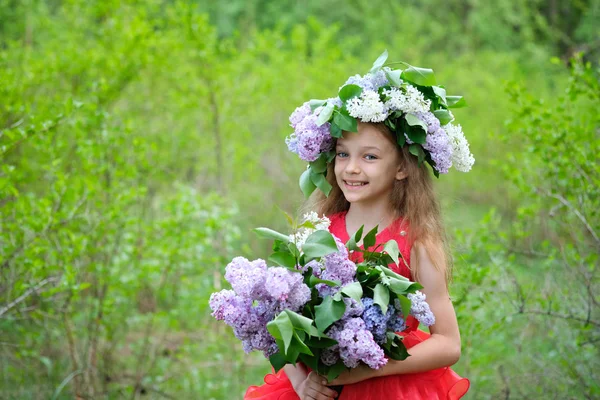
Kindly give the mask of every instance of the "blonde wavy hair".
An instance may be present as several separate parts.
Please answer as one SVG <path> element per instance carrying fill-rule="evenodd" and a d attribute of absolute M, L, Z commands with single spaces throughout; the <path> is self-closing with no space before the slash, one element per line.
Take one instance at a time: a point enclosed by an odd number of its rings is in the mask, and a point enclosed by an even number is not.
<path fill-rule="evenodd" d="M 417 158 L 409 153 L 408 146 L 398 147 L 394 134 L 382 123 L 369 123 L 380 131 L 399 152 L 401 167 L 405 170 L 407 177 L 400 181 L 396 179 L 390 200 L 397 217 L 402 216 L 409 226 L 408 233 L 408 241 L 424 247 L 437 270 L 444 271 L 447 287 L 452 277 L 452 260 L 438 202 L 434 191 L 431 173 L 423 162 L 420 166 Z M 333 187 L 328 197 L 317 189 L 302 206 L 302 213 L 312 211 L 329 216 L 336 213 L 348 210 L 350 206 L 336 180 L 334 172 L 335 164 L 335 159 L 328 166 L 326 179 Z M 419 281 L 419 273 L 413 266 L 418 265 L 418 257 L 413 257 L 409 266 L 414 280 Z"/>

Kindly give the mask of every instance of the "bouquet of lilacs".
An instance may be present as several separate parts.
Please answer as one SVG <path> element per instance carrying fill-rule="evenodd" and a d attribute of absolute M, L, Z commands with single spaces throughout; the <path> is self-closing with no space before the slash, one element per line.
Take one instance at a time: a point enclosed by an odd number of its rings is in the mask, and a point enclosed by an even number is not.
<path fill-rule="evenodd" d="M 362 363 L 376 370 L 387 363 L 388 358 L 403 360 L 409 355 L 397 332 L 404 330 L 407 316 L 412 314 L 422 323 L 429 326 L 435 321 L 418 283 L 412 282 L 388 268 L 389 264 L 403 261 L 397 243 L 392 240 L 383 245 L 383 249 L 374 248 L 377 226 L 363 238 L 364 250 L 357 245 L 363 235 L 363 226 L 345 244 L 328 231 L 329 220 L 314 213 L 305 214 L 304 220 L 300 226 L 287 216 L 295 230 L 293 234 L 285 235 L 267 228 L 254 229 L 260 236 L 274 240 L 273 253 L 267 260 L 276 266 L 269 267 L 262 259 L 251 261 L 237 256 L 226 267 L 225 278 L 233 287 L 211 294 L 210 306 L 216 319 L 225 321 L 231 327 L 247 353 L 253 350 L 262 351 L 277 371 L 286 364 L 300 361 L 331 380 L 338 376 L 345 368 L 353 368 Z M 363 251 L 364 261 L 357 265 L 349 259 L 349 251 Z"/>
<path fill-rule="evenodd" d="M 294 131 L 286 140 L 288 149 L 310 164 L 300 178 L 300 187 L 307 198 L 317 187 L 327 195 L 332 187 L 325 178 L 327 166 L 335 156 L 334 147 L 335 139 L 342 137 L 343 131 L 358 132 L 357 122 L 384 123 L 395 136 L 397 144 L 401 147 L 408 146 L 410 153 L 418 158 L 419 163 L 426 162 L 430 164 L 436 177 L 449 172 L 451 167 L 463 172 L 468 172 L 475 161 L 460 125 L 454 123 L 454 115 L 449 109 L 463 107 L 467 104 L 462 96 L 449 96 L 443 85 L 438 85 L 432 69 L 413 66 L 403 62 L 385 64 L 388 56 L 386 50 L 374 63 L 368 74 L 351 76 L 339 90 L 338 96 L 324 100 L 309 100 L 296 109 L 290 116 L 290 125 Z M 401 63 L 403 68 L 393 69 L 388 66 Z"/>

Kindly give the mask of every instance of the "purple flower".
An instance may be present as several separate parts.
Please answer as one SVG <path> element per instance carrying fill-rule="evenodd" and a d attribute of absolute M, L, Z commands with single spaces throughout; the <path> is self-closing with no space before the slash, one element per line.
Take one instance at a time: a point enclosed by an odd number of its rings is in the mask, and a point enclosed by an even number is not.
<path fill-rule="evenodd" d="M 364 321 L 360 318 L 349 318 L 335 323 L 327 332 L 328 335 L 339 343 L 331 348 L 332 351 L 339 351 L 339 354 L 345 365 L 351 368 L 357 367 L 359 362 L 363 362 L 373 369 L 377 369 L 385 365 L 387 361 L 383 351 L 379 345 L 374 341 L 373 336 L 366 328 Z M 334 357 L 331 354 L 327 354 L 327 359 L 331 361 Z"/>
<path fill-rule="evenodd" d="M 425 122 L 428 128 L 427 133 L 431 134 L 435 133 L 439 128 L 440 130 L 440 122 L 439 120 L 433 113 L 429 112 L 416 112 L 415 114 L 421 121 Z"/>
<path fill-rule="evenodd" d="M 231 284 L 236 294 L 254 299 L 262 298 L 264 295 L 264 290 L 263 286 L 267 269 L 267 266 L 264 260 L 260 259 L 251 262 L 243 257 L 235 257 L 226 267 L 225 279 Z"/>
<path fill-rule="evenodd" d="M 340 287 L 331 287 L 325 284 L 318 284 L 314 286 L 322 297 L 323 297 L 337 293 L 341 287 L 349 283 L 353 282 L 356 274 L 356 264 L 348 259 L 348 251 L 343 242 L 338 238 L 334 236 L 338 250 L 337 252 L 324 256 L 321 261 L 323 266 L 321 272 L 317 265 L 313 270 L 313 274 L 322 279 L 340 281 Z"/>
<path fill-rule="evenodd" d="M 426 143 L 422 145 L 425 150 L 429 151 L 432 159 L 435 163 L 436 170 L 440 173 L 447 173 L 452 164 L 452 145 L 445 131 L 441 127 L 432 134 L 426 134 Z"/>
<path fill-rule="evenodd" d="M 315 161 L 322 152 L 330 151 L 333 147 L 334 140 L 330 134 L 330 124 L 328 123 L 318 126 L 316 122 L 318 117 L 315 113 L 307 116 L 295 126 L 295 132 L 286 141 L 289 149 L 299 155 L 301 159 L 308 162 Z"/>
<path fill-rule="evenodd" d="M 294 129 L 295 129 L 297 125 L 309 115 L 313 113 L 310 106 L 310 102 L 306 102 L 301 106 L 296 108 L 293 113 L 289 116 L 290 126 Z"/>
<path fill-rule="evenodd" d="M 426 300 L 426 296 L 422 292 L 418 291 L 413 294 L 408 294 L 407 296 L 411 302 L 411 314 L 421 323 L 427 326 L 435 325 L 435 317 L 431 311 L 429 306 Z"/>
<path fill-rule="evenodd" d="M 378 91 L 379 87 L 388 85 L 389 83 L 386 76 L 384 71 L 381 70 L 374 74 L 369 73 L 363 76 L 357 74 L 349 78 L 343 86 L 350 84 L 359 85 L 363 90 Z"/>
<path fill-rule="evenodd" d="M 343 300 L 346 306 L 346 309 L 342 318 L 342 319 L 352 317 L 358 317 L 362 315 L 364 311 L 364 307 L 363 303 L 352 298 L 348 297 L 344 297 Z"/>

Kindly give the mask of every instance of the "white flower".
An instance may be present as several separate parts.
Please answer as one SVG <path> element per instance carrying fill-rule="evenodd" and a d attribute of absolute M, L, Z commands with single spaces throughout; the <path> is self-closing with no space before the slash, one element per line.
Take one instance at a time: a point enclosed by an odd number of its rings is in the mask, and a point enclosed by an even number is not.
<path fill-rule="evenodd" d="M 453 151 L 452 154 L 452 162 L 454 167 L 459 171 L 464 172 L 468 172 L 471 168 L 475 161 L 475 160 L 469 149 L 469 145 L 463 133 L 461 125 L 453 125 L 452 123 L 448 123 L 443 127 L 447 134 L 451 142 Z"/>
<path fill-rule="evenodd" d="M 389 110 L 397 110 L 405 113 L 428 112 L 431 105 L 431 101 L 425 98 L 423 94 L 418 89 L 411 85 L 406 84 L 402 89 L 394 87 L 388 90 L 384 90 L 382 93 L 390 98 L 384 103 Z"/>
<path fill-rule="evenodd" d="M 300 229 L 294 234 L 289 235 L 289 241 L 295 243 L 296 247 L 301 251 L 304 244 L 309 236 L 317 230 L 328 230 L 331 222 L 325 215 L 321 219 L 316 212 L 312 211 L 303 215 L 303 222 L 310 222 L 315 228 L 304 227 Z"/>
<path fill-rule="evenodd" d="M 388 115 L 386 106 L 380 100 L 379 93 L 365 89 L 359 97 L 355 97 L 347 101 L 346 106 L 350 115 L 355 118 L 359 118 L 362 122 L 381 122 L 385 120 Z"/>

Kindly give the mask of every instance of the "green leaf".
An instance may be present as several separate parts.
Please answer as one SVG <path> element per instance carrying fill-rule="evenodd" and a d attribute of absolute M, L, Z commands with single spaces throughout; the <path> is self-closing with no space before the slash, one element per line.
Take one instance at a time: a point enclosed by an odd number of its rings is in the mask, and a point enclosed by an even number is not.
<path fill-rule="evenodd" d="M 409 152 L 414 155 L 418 157 L 419 164 L 420 163 L 422 163 L 425 157 L 425 154 L 423 149 L 420 144 L 414 143 L 409 146 Z"/>
<path fill-rule="evenodd" d="M 340 361 L 338 362 L 332 366 L 330 368 L 327 374 L 327 378 L 329 382 L 333 381 L 336 378 L 347 368 L 343 363 L 344 362 Z"/>
<path fill-rule="evenodd" d="M 300 177 L 299 183 L 301 190 L 306 198 L 310 198 L 308 197 L 313 193 L 317 186 L 314 184 L 311 178 L 311 170 L 309 167 Z"/>
<path fill-rule="evenodd" d="M 335 138 L 339 138 L 343 137 L 343 132 L 341 128 L 335 123 L 335 114 L 334 116 L 334 121 L 331 122 L 330 127 L 330 135 Z"/>
<path fill-rule="evenodd" d="M 328 231 L 322 230 L 317 230 L 310 235 L 306 240 L 303 246 L 303 251 L 307 258 L 316 258 L 324 256 L 338 251 L 337 246 L 335 240 L 332 235 Z"/>
<path fill-rule="evenodd" d="M 327 156 L 325 153 L 321 153 L 319 157 L 314 161 L 309 163 L 311 170 L 315 173 L 322 173 L 326 171 L 327 169 Z"/>
<path fill-rule="evenodd" d="M 303 331 L 312 336 L 321 336 L 315 326 L 313 326 L 313 320 L 290 310 L 285 310 L 294 328 L 297 330 Z"/>
<path fill-rule="evenodd" d="M 346 244 L 346 247 L 350 250 L 359 250 L 359 246 L 356 244 L 361 240 L 364 227 L 364 225 L 362 225 L 350 238 Z"/>
<path fill-rule="evenodd" d="M 324 335 L 320 336 L 322 337 L 312 337 L 306 340 L 305 342 L 309 347 L 314 348 L 327 348 L 332 346 L 338 343 L 337 341 Z"/>
<path fill-rule="evenodd" d="M 393 260 L 397 265 L 399 263 L 399 259 L 400 251 L 398 245 L 398 244 L 395 240 L 391 240 L 385 243 L 383 251 L 387 252 L 387 253 Z"/>
<path fill-rule="evenodd" d="M 305 354 L 301 354 L 300 353 L 299 358 L 303 363 L 309 367 L 314 371 L 318 371 L 319 369 L 319 365 L 320 351 L 316 351 L 314 355 L 310 356 Z M 315 347 L 308 343 L 307 344 L 310 348 L 315 349 Z"/>
<path fill-rule="evenodd" d="M 357 301 L 360 302 L 361 298 L 362 298 L 363 292 L 361 284 L 358 282 L 353 282 L 344 286 L 341 290 L 342 293 L 347 295 Z"/>
<path fill-rule="evenodd" d="M 412 66 L 408 66 L 410 67 L 406 69 L 401 73 L 401 78 L 415 84 L 422 86 L 432 86 L 436 85 L 436 82 L 433 70 L 429 69 Z"/>
<path fill-rule="evenodd" d="M 269 357 L 269 360 L 275 371 L 276 372 L 277 372 L 283 368 L 287 363 L 286 359 L 282 356 L 280 352 L 277 352 Z"/>
<path fill-rule="evenodd" d="M 433 111 L 433 114 L 437 117 L 440 122 L 441 125 L 445 125 L 450 122 L 454 119 L 449 111 L 445 109 L 441 109 Z"/>
<path fill-rule="evenodd" d="M 327 104 L 321 111 L 318 116 L 316 122 L 317 126 L 320 126 L 329 121 L 333 113 L 334 108 L 334 104 Z"/>
<path fill-rule="evenodd" d="M 334 124 L 340 127 L 343 131 L 354 132 L 358 132 L 358 128 L 357 121 L 354 117 L 345 114 L 335 109 L 333 120 Z"/>
<path fill-rule="evenodd" d="M 312 274 L 309 278 L 309 283 L 311 287 L 314 287 L 315 285 L 320 283 L 325 284 L 332 287 L 340 286 L 341 282 L 342 281 L 330 280 L 326 280 L 318 278 L 313 275 Z"/>
<path fill-rule="evenodd" d="M 269 261 L 276 264 L 290 269 L 295 271 L 296 263 L 296 258 L 292 254 L 283 252 L 278 252 L 271 254 L 268 258 Z"/>
<path fill-rule="evenodd" d="M 400 77 L 402 73 L 402 72 L 401 68 L 397 70 L 386 70 L 385 73 L 388 80 L 393 86 L 400 87 L 403 83 L 401 78 Z"/>
<path fill-rule="evenodd" d="M 463 96 L 448 96 L 446 97 L 447 101 L 447 104 L 449 108 L 459 108 L 466 107 L 467 105 L 466 101 L 464 100 Z"/>
<path fill-rule="evenodd" d="M 363 246 L 365 250 L 375 245 L 376 241 L 376 236 L 378 228 L 377 224 L 371 231 L 370 230 L 364 238 L 363 242 Z"/>
<path fill-rule="evenodd" d="M 405 115 L 405 119 L 408 125 L 413 126 L 417 126 L 422 128 L 425 133 L 428 129 L 427 124 L 415 115 L 410 113 L 409 113 Z"/>
<path fill-rule="evenodd" d="M 387 332 L 388 340 L 386 344 L 388 344 L 386 355 L 395 360 L 404 360 L 410 356 L 400 336 L 396 334 L 391 332 Z"/>
<path fill-rule="evenodd" d="M 309 102 L 309 104 L 312 112 L 313 110 L 313 113 L 315 109 L 326 104 L 327 102 L 327 100 L 312 99 Z"/>
<path fill-rule="evenodd" d="M 323 173 L 319 173 L 311 172 L 310 176 L 312 183 L 322 191 L 325 195 L 326 196 L 328 196 L 332 189 L 332 185 L 328 182 L 324 174 Z"/>
<path fill-rule="evenodd" d="M 401 310 L 404 320 L 410 314 L 411 306 L 411 302 L 406 296 L 402 295 L 396 295 L 399 300 L 401 306 Z"/>
<path fill-rule="evenodd" d="M 352 98 L 360 96 L 363 90 L 360 86 L 353 84 L 350 84 L 343 86 L 339 91 L 338 97 L 344 102 Z"/>
<path fill-rule="evenodd" d="M 389 286 L 392 291 L 398 294 L 403 294 L 408 293 L 408 291 L 415 283 L 408 280 L 402 280 L 395 278 L 390 277 L 389 280 Z"/>
<path fill-rule="evenodd" d="M 283 234 L 266 227 L 260 227 L 258 228 L 254 228 L 253 230 L 259 237 L 272 239 L 281 240 L 285 242 L 289 242 L 289 237 Z"/>
<path fill-rule="evenodd" d="M 346 304 L 342 301 L 335 301 L 331 296 L 327 296 L 319 306 L 315 306 L 315 323 L 317 328 L 320 332 L 324 332 L 328 327 L 340 319 L 341 319 L 346 309 Z"/>
<path fill-rule="evenodd" d="M 386 314 L 388 308 L 389 300 L 389 290 L 386 286 L 381 283 L 375 285 L 373 303 L 379 305 L 384 315 Z"/>
<path fill-rule="evenodd" d="M 275 319 L 267 323 L 267 329 L 272 336 L 276 339 L 282 340 L 284 345 L 284 353 L 287 354 L 289 347 L 291 343 L 294 332 L 293 326 L 288 314 L 285 310 L 277 315 Z"/>
<path fill-rule="evenodd" d="M 442 104 L 446 106 L 447 106 L 446 94 L 446 90 L 443 88 L 439 86 L 432 86 L 432 88 L 434 92 L 439 99 L 441 103 Z"/>
<path fill-rule="evenodd" d="M 381 68 L 385 63 L 388 57 L 388 53 L 387 48 L 376 60 L 373 64 L 372 68 L 369 72 L 373 74 L 379 71 Z"/>

